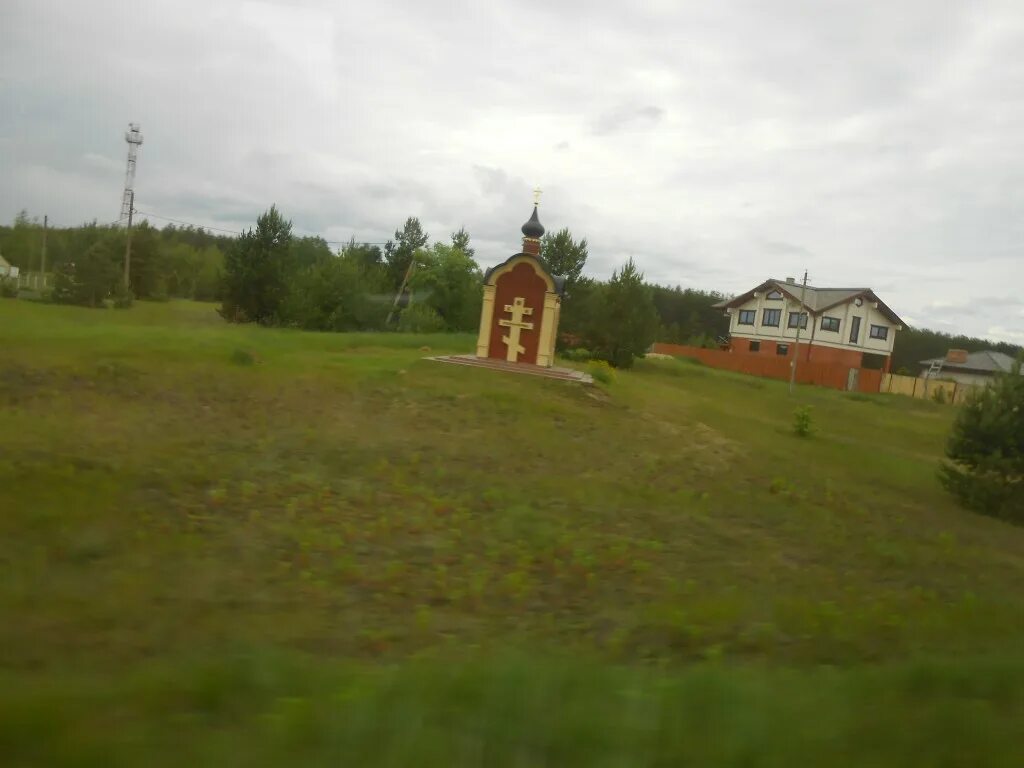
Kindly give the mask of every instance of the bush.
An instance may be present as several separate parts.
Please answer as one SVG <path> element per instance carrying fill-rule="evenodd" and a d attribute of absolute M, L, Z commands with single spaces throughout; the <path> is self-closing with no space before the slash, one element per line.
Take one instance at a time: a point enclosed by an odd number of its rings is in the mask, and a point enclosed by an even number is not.
<path fill-rule="evenodd" d="M 947 443 L 946 455 L 949 460 L 940 468 L 940 482 L 964 507 L 980 513 L 1024 524 L 1024 376 L 1020 375 L 1021 363 L 1018 359 L 1010 374 L 999 376 L 993 384 L 972 394 L 958 415 Z"/>
<path fill-rule="evenodd" d="M 445 321 L 434 308 L 422 303 L 414 303 L 401 312 L 398 325 L 399 331 L 410 333 L 433 333 L 443 331 L 445 327 Z"/>
<path fill-rule="evenodd" d="M 231 352 L 230 361 L 236 365 L 245 367 L 250 366 L 255 364 L 256 360 L 255 356 L 250 352 L 243 349 L 237 348 Z"/>
<path fill-rule="evenodd" d="M 391 302 L 373 272 L 360 267 L 354 259 L 331 256 L 302 270 L 293 277 L 286 296 L 280 307 L 278 315 L 281 324 L 310 330 L 333 331 L 353 331 L 382 327 Z"/>
<path fill-rule="evenodd" d="M 168 290 L 167 281 L 163 276 L 159 276 L 155 281 L 154 286 L 148 298 L 149 300 L 162 302 L 166 302 L 170 300 L 170 295 Z"/>
<path fill-rule="evenodd" d="M 794 412 L 793 431 L 797 436 L 806 438 L 810 436 L 814 430 L 813 420 L 810 406 L 802 406 L 797 408 Z"/>
<path fill-rule="evenodd" d="M 132 307 L 134 300 L 134 296 L 132 292 L 126 288 L 121 283 L 113 292 L 112 296 L 114 309 L 128 309 Z"/>
<path fill-rule="evenodd" d="M 607 361 L 601 360 L 592 360 L 589 364 L 587 368 L 588 373 L 592 376 L 594 380 L 606 385 L 610 385 L 614 380 L 615 375 L 614 370 Z"/>
<path fill-rule="evenodd" d="M 18 294 L 18 284 L 17 279 L 5 277 L 6 278 L 0 278 L 0 297 L 5 298 L 17 298 Z"/>
<path fill-rule="evenodd" d="M 562 354 L 563 357 L 568 360 L 580 362 L 584 362 L 590 360 L 592 356 L 590 351 L 582 347 L 577 347 L 579 348 L 565 350 Z"/>

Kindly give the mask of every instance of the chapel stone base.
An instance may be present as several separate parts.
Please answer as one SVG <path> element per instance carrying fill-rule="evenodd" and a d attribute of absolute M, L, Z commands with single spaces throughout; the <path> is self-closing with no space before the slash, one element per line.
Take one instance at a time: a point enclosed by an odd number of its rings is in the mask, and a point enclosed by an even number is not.
<path fill-rule="evenodd" d="M 433 356 L 427 359 L 435 361 L 508 372 L 519 373 L 553 379 L 584 384 L 590 384 L 594 381 L 589 374 L 574 369 L 554 366 L 544 366 L 518 362 L 514 363 L 500 360 L 490 357 L 483 357 L 471 355 Z"/>

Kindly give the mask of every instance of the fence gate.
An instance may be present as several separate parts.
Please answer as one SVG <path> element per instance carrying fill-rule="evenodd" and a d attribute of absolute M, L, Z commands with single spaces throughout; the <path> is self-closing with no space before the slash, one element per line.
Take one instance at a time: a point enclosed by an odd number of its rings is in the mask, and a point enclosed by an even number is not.
<path fill-rule="evenodd" d="M 858 391 L 859 375 L 859 368 L 850 368 L 848 372 L 847 385 L 847 391 Z"/>

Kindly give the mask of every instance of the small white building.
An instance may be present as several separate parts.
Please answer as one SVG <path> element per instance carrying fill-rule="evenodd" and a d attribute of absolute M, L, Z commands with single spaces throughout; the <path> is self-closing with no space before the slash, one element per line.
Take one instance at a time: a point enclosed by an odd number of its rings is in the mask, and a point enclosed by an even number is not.
<path fill-rule="evenodd" d="M 959 384 L 984 386 L 992 382 L 996 375 L 1002 373 L 1009 374 L 1012 370 L 1014 359 L 1008 355 L 994 350 L 989 350 L 970 353 L 965 350 L 950 349 L 944 358 L 936 358 L 920 361 L 925 370 L 923 374 L 927 378 L 953 381 Z"/>
<path fill-rule="evenodd" d="M 11 265 L 0 254 L 0 279 L 6 278 L 17 279 L 19 274 L 19 268 Z"/>

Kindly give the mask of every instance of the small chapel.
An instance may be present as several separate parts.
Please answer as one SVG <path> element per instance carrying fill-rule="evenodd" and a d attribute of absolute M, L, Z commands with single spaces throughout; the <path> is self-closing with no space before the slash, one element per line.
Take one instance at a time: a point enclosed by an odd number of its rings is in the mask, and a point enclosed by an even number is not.
<path fill-rule="evenodd" d="M 539 219 L 538 207 L 535 202 L 532 214 L 522 228 L 522 251 L 511 256 L 503 262 L 487 270 L 484 277 L 482 313 L 476 352 L 476 358 L 549 368 L 553 365 L 564 279 L 551 275 L 540 258 L 541 238 L 545 231 Z"/>

